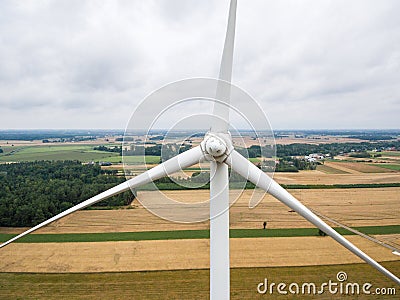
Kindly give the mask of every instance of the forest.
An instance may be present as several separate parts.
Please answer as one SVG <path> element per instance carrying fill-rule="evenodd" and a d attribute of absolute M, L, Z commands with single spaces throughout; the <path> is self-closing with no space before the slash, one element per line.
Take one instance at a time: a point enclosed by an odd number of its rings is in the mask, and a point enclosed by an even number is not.
<path fill-rule="evenodd" d="M 276 150 L 276 157 L 283 158 L 291 156 L 303 156 L 314 153 L 330 154 L 332 157 L 342 153 L 359 152 L 364 153 L 376 149 L 382 149 L 392 147 L 400 150 L 400 141 L 381 141 L 379 142 L 344 143 L 314 144 L 305 144 L 297 143 L 284 145 L 278 144 L 271 148 L 271 146 L 265 146 L 262 150 L 259 145 L 253 145 L 248 148 L 238 148 L 237 151 L 250 158 L 260 157 L 262 153 L 266 157 L 272 157 Z"/>
<path fill-rule="evenodd" d="M 44 161 L 38 161 L 36 162 L 30 162 L 7 164 L 0 164 L 0 226 L 13 227 L 25 227 L 35 225 L 51 217 L 124 181 L 126 178 L 116 177 L 112 171 L 105 172 L 97 165 L 84 165 L 77 161 L 60 161 L 56 162 Z M 127 205 L 133 201 L 134 197 L 131 191 L 126 192 L 95 204 L 97 206 L 118 206 Z"/>
<path fill-rule="evenodd" d="M 300 144 L 276 145 L 276 152 L 278 157 L 293 156 L 300 156 L 307 155 L 311 153 L 315 153 L 330 154 L 331 156 L 335 156 L 341 153 L 349 153 L 353 151 L 356 152 L 361 152 L 370 151 L 374 149 L 381 149 L 391 147 L 398 149 L 400 149 L 400 141 L 381 141 L 372 143 L 368 142 L 354 143 L 334 143 L 313 145 L 311 144 Z"/>
<path fill-rule="evenodd" d="M 191 145 L 181 144 L 183 145 L 169 143 L 171 144 L 158 144 L 151 146 L 146 147 L 141 145 L 131 145 L 129 149 L 123 151 L 123 155 L 128 156 L 143 155 L 143 154 L 151 156 L 162 156 L 162 161 L 165 161 L 171 158 L 180 153 L 184 152 L 188 150 L 192 147 Z"/>

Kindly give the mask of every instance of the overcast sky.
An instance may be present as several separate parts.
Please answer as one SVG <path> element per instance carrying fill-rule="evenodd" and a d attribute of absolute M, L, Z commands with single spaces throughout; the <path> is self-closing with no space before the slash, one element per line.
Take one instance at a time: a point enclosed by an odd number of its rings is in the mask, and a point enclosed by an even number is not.
<path fill-rule="evenodd" d="M 170 82 L 189 77 L 217 77 L 223 44 L 229 1 L 168 0 L 106 1 L 55 1 L 4 1 L 0 2 L 0 129 L 23 128 L 125 128 L 131 114 L 137 104 L 149 93 Z M 272 1 L 238 0 L 237 29 L 232 82 L 250 93 L 266 112 L 274 129 L 400 128 L 400 0 Z"/>

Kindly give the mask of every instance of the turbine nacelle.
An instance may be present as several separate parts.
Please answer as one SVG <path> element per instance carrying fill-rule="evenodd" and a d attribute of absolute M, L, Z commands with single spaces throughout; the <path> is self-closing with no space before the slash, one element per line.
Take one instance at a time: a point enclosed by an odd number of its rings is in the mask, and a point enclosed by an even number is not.
<path fill-rule="evenodd" d="M 231 136 L 229 132 L 225 133 L 208 132 L 205 136 L 203 141 L 200 144 L 202 150 L 205 156 L 205 159 L 209 161 L 216 161 L 221 163 L 225 161 L 230 154 L 234 148 L 233 147 L 232 140 Z"/>

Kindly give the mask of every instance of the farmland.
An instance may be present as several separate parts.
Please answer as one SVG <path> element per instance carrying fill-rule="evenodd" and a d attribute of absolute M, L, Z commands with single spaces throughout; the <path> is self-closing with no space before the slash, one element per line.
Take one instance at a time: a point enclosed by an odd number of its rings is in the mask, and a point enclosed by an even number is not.
<path fill-rule="evenodd" d="M 155 216 L 143 207 L 140 201 L 157 202 L 159 195 L 152 191 L 138 191 L 138 199 L 130 205 L 116 209 L 100 210 L 95 209 L 79 211 L 45 227 L 17 243 L 0 250 L 0 273 L 1 299 L 18 298 L 77 298 L 86 299 L 95 297 L 121 299 L 131 298 L 140 299 L 159 297 L 161 289 L 164 297 L 203 299 L 209 295 L 209 221 L 184 225 L 167 221 Z M 389 287 L 394 285 L 380 274 L 328 237 L 320 237 L 316 228 L 272 197 L 258 190 L 254 193 L 262 200 L 256 208 L 250 210 L 248 206 L 253 190 L 240 192 L 232 190 L 232 200 L 238 196 L 230 211 L 232 299 L 257 298 L 256 287 L 267 275 L 271 280 L 288 282 L 307 281 L 320 282 L 335 278 L 337 272 L 346 271 L 351 279 Z M 382 156 L 369 161 L 343 156 L 327 160 L 315 170 L 300 171 L 295 173 L 274 173 L 274 179 L 290 188 L 289 192 L 313 210 L 349 226 L 354 227 L 398 249 L 400 243 L 399 216 L 400 190 L 400 164 L 398 151 L 382 151 Z M 117 170 L 119 175 L 123 174 L 122 157 L 111 152 L 94 150 L 95 145 L 106 145 L 112 147 L 120 144 L 102 139 L 75 143 L 58 143 L 44 144 L 40 142 L 11 141 L 7 144 L 0 141 L 3 151 L 0 155 L 0 162 L 10 162 L 44 160 L 70 160 L 111 162 L 113 166 L 103 166 L 104 170 Z M 345 235 L 348 239 L 396 274 L 400 271 L 399 257 L 392 254 L 389 249 L 355 235 Z M 162 192 L 168 197 L 181 202 L 194 202 L 207 201 L 210 193 L 206 190 L 168 190 Z M 290 144 L 291 140 L 326 144 L 334 141 L 340 144 L 366 142 L 361 140 L 333 137 L 322 141 L 315 137 L 297 138 L 293 137 L 281 138 L 282 144 Z M 132 174 L 137 174 L 146 168 L 141 156 L 126 157 Z M 26 228 L 2 227 L 0 231 L 0 240 L 4 241 L 14 234 L 21 232 Z M 160 156 L 146 156 L 147 167 L 159 164 Z M 185 171 L 186 176 L 201 170 L 199 165 Z M 262 162 L 263 158 L 252 156 L 251 161 L 256 164 Z M 253 138 L 246 138 L 246 146 L 254 144 Z M 267 221 L 267 230 L 262 230 L 262 224 Z M 343 229 L 337 229 L 340 233 L 348 234 Z M 275 295 L 267 295 L 273 300 Z M 278 299 L 287 299 L 280 295 Z M 208 166 L 202 165 L 203 171 Z"/>
<path fill-rule="evenodd" d="M 38 146 L 28 146 L 4 147 L 5 153 L 0 156 L 0 161 L 5 162 L 31 161 L 42 160 L 78 160 L 86 162 L 89 161 L 98 161 L 113 156 L 113 154 L 94 150 L 92 145 L 56 145 L 58 146 L 50 145 L 42 145 Z"/>
<path fill-rule="evenodd" d="M 165 299 L 205 299 L 209 297 L 209 271 L 206 269 L 194 270 L 156 271 L 111 273 L 28 274 L 0 273 L 0 284 L 2 288 L 1 299 L 41 299 L 45 298 L 72 299 L 153 299 L 160 296 L 161 291 Z M 315 295 L 301 295 L 297 297 L 292 295 L 281 295 L 277 294 L 257 295 L 257 284 L 265 279 L 275 282 L 295 282 L 300 284 L 304 282 L 313 282 L 318 285 L 329 280 L 335 280 L 337 273 L 343 271 L 347 273 L 350 280 L 354 282 L 370 282 L 376 287 L 394 287 L 393 283 L 383 277 L 375 270 L 364 264 L 350 264 L 343 265 L 291 267 L 232 268 L 231 273 L 231 299 L 289 299 L 315 299 Z M 383 262 L 384 267 L 394 270 L 400 270 L 400 262 Z M 327 294 L 319 295 L 317 299 L 339 299 L 344 296 Z M 371 299 L 371 295 L 360 295 L 357 299 Z M 392 295 L 380 296 L 380 299 L 395 299 Z"/>
<path fill-rule="evenodd" d="M 196 269 L 209 268 L 209 239 L 179 239 L 177 240 L 153 240 L 131 241 L 48 243 L 18 243 L 12 244 L 0 252 L 1 263 L 0 272 L 28 272 L 41 273 L 80 272 L 88 273 L 99 272 L 117 272 L 157 270 Z M 276 237 L 254 238 L 230 238 L 231 267 L 295 266 L 358 263 L 363 261 L 328 237 L 308 236 L 304 237 Z M 379 261 L 393 261 L 399 259 L 390 250 L 359 236 L 346 236 L 352 242 L 364 251 Z"/>
<path fill-rule="evenodd" d="M 66 160 L 76 160 L 84 162 L 98 161 L 116 163 L 122 163 L 122 157 L 109 152 L 93 150 L 93 145 L 53 145 L 49 146 L 45 145 L 37 145 L 35 146 L 24 146 L 10 147 L 12 146 L 2 147 L 4 153 L 0 157 L 0 162 L 17 162 L 26 161 L 49 160 L 53 161 Z M 143 157 L 139 156 L 126 156 L 124 160 L 126 163 L 133 164 L 143 164 Z M 160 160 L 159 156 L 146 156 L 145 160 L 147 164 L 158 164 Z"/>
<path fill-rule="evenodd" d="M 384 168 L 385 168 L 396 171 L 400 171 L 400 165 L 390 164 L 378 164 L 379 167 Z"/>
<path fill-rule="evenodd" d="M 398 203 L 400 199 L 400 188 L 378 188 L 374 189 L 362 188 L 354 189 L 319 189 L 289 190 L 292 194 L 309 207 L 351 226 L 372 226 L 395 225 L 400 224 L 400 217 L 398 213 Z M 85 233 L 118 232 L 161 231 L 176 230 L 201 230 L 210 228 L 208 222 L 204 222 L 189 224 L 181 224 L 167 221 L 153 215 L 137 201 L 133 201 L 132 209 L 106 210 L 91 210 L 79 211 L 55 222 L 41 229 L 37 233 Z M 234 229 L 259 229 L 265 219 L 268 223 L 268 228 L 309 228 L 313 226 L 296 214 L 291 212 L 282 204 L 267 194 L 257 192 L 263 200 L 255 209 L 248 209 L 248 203 L 253 190 L 244 190 L 231 208 L 230 226 Z M 182 191 L 162 191 L 166 196 L 180 202 L 199 202 L 208 200 L 208 190 L 198 190 L 194 198 L 190 189 Z M 159 197 L 158 192 L 142 191 L 138 193 L 138 198 L 148 202 Z M 22 232 L 22 228 L 6 228 L 2 227 L 0 233 L 13 233 Z M 236 192 L 232 192 L 232 196 L 237 196 Z"/>
<path fill-rule="evenodd" d="M 26 236 L 15 242 L 17 243 L 62 243 L 85 242 L 131 241 L 152 240 L 169 240 L 192 239 L 209 239 L 210 235 L 208 229 L 202 230 L 185 230 L 163 231 L 126 232 L 94 233 L 48 234 L 34 234 Z M 314 228 L 281 228 L 277 229 L 230 229 L 230 238 L 255 238 L 278 237 L 298 237 L 317 236 L 319 231 Z M 353 228 L 365 234 L 371 235 L 400 234 L 400 225 L 391 225 L 387 226 L 376 226 L 354 227 Z M 4 242 L 15 236 L 11 234 L 0 234 L 0 242 Z M 353 235 L 355 234 L 339 227 L 334 229 L 342 235 Z"/>
<path fill-rule="evenodd" d="M 394 172 L 397 170 L 392 170 L 384 168 L 383 169 L 380 165 L 374 166 L 376 165 L 367 164 L 356 162 L 328 162 L 327 165 L 328 166 L 339 169 L 340 170 L 351 173 L 387 173 Z"/>

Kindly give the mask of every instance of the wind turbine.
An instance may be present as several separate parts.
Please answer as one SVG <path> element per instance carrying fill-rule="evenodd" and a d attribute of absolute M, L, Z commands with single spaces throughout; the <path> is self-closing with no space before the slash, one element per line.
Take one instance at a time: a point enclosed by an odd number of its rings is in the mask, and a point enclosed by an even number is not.
<path fill-rule="evenodd" d="M 237 0 L 231 0 L 227 29 L 219 76 L 221 84 L 217 85 L 216 99 L 224 101 L 225 105 L 219 101 L 215 101 L 213 113 L 215 117 L 209 131 L 200 145 L 180 154 L 133 178 L 85 201 L 43 222 L 0 245 L 1 248 L 22 237 L 76 211 L 84 208 L 110 197 L 123 192 L 149 183 L 162 177 L 167 176 L 198 163 L 201 159 L 210 161 L 210 190 L 210 291 L 211 299 L 229 299 L 230 295 L 229 231 L 229 202 L 228 167 L 258 187 L 264 190 L 295 211 L 353 253 L 395 282 L 400 285 L 400 279 L 339 234 L 309 209 L 296 199 L 269 176 L 259 169 L 234 149 L 229 131 L 229 107 L 230 90 L 225 83 L 230 83 L 232 70 Z"/>

